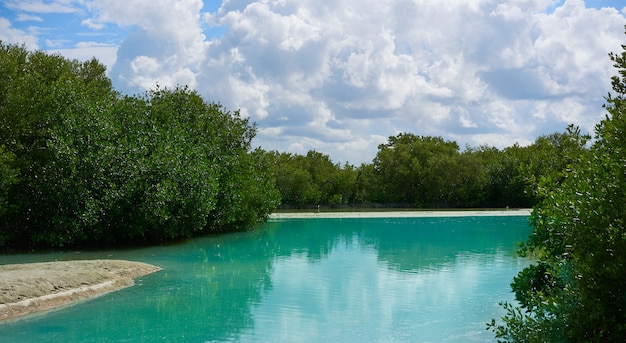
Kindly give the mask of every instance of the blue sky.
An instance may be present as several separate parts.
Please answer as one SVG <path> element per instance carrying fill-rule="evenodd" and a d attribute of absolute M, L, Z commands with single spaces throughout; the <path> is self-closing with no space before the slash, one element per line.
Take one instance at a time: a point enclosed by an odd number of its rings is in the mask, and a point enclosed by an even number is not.
<path fill-rule="evenodd" d="M 606 55 L 625 43 L 626 1 L 543 0 L 394 0 L 385 2 L 370 0 L 235 0 L 213 1 L 187 0 L 0 0 L 0 39 L 6 43 L 23 43 L 29 48 L 57 52 L 69 58 L 86 59 L 94 56 L 105 64 L 117 90 L 137 94 L 157 84 L 164 86 L 185 84 L 199 91 L 207 100 L 219 102 L 232 110 L 238 109 L 259 125 L 254 144 L 266 149 L 302 153 L 314 149 L 330 155 L 335 162 L 372 162 L 378 145 L 400 132 L 437 136 L 469 146 L 487 145 L 502 148 L 517 143 L 527 146 L 539 136 L 562 130 L 571 122 L 589 133 L 604 115 L 603 98 L 610 90 L 610 77 L 616 73 Z"/>

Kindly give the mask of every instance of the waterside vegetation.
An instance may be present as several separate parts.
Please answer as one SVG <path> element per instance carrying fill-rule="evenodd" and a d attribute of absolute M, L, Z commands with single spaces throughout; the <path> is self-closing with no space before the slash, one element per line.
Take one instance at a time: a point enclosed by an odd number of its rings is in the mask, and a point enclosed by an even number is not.
<path fill-rule="evenodd" d="M 626 279 L 624 275 L 626 262 L 626 45 L 622 45 L 622 54 L 609 54 L 619 74 L 611 78 L 614 94 L 606 96 L 606 118 L 596 125 L 594 141 L 587 153 L 567 156 L 571 161 L 566 167 L 543 176 L 536 184 L 538 201 L 531 216 L 533 233 L 519 252 L 523 255 L 532 253 L 535 263 L 521 271 L 511 284 L 518 303 L 503 303 L 507 313 L 500 322 L 492 321 L 488 325 L 500 342 L 622 342 L 626 340 Z"/>
<path fill-rule="evenodd" d="M 280 198 L 274 184 L 272 165 L 262 150 L 251 150 L 251 141 L 255 134 L 255 126 L 237 112 L 226 111 L 220 104 L 205 102 L 196 92 L 185 87 L 170 89 L 156 88 L 140 96 L 122 96 L 114 90 L 103 65 L 94 59 L 82 63 L 39 51 L 31 52 L 20 46 L 0 44 L 0 246 L 32 247 L 115 244 L 164 241 L 209 232 L 245 229 L 263 220 L 278 205 Z"/>

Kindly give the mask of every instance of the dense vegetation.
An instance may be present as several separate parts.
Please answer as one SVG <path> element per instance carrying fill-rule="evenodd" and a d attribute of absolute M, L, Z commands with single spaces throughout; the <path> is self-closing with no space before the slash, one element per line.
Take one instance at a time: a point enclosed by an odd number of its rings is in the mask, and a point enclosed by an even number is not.
<path fill-rule="evenodd" d="M 511 285 L 519 305 L 504 303 L 507 312 L 501 325 L 493 321 L 488 326 L 501 342 L 624 342 L 626 338 L 626 211 L 626 46 L 621 54 L 609 54 L 619 74 L 611 79 L 615 95 L 608 94 L 605 107 L 609 115 L 596 126 L 594 142 L 588 152 L 565 155 L 571 162 L 567 167 L 541 178 L 537 184 L 539 203 L 535 208 L 531 217 L 533 233 L 520 253 L 532 253 L 536 262 L 518 274 Z"/>
<path fill-rule="evenodd" d="M 565 132 L 539 137 L 532 145 L 525 147 L 515 145 L 501 150 L 493 147 L 466 148 L 462 153 L 456 142 L 447 141 L 440 137 L 418 136 L 407 132 L 390 137 L 388 143 L 380 145 L 378 152 L 372 163 L 356 167 L 347 163 L 342 166 L 333 163 L 327 155 L 311 150 L 306 156 L 275 152 L 276 170 L 276 184 L 282 194 L 282 207 L 298 208 L 322 205 L 333 207 L 349 206 L 364 207 L 383 206 L 387 207 L 448 208 L 489 207 L 532 207 L 537 200 L 533 185 L 543 176 L 564 168 L 571 163 L 572 158 L 587 151 L 586 138 L 577 127 L 569 126 Z"/>
<path fill-rule="evenodd" d="M 274 185 L 272 156 L 260 150 L 250 151 L 250 143 L 256 128 L 236 112 L 229 112 L 216 103 L 207 103 L 195 92 L 185 88 L 151 90 L 142 96 L 122 96 L 114 91 L 103 66 L 94 59 L 86 62 L 70 61 L 60 56 L 28 51 L 18 45 L 5 45 L 0 42 L 0 246 L 54 246 L 164 240 L 190 236 L 199 233 L 247 228 L 265 218 L 279 203 L 279 195 Z"/>

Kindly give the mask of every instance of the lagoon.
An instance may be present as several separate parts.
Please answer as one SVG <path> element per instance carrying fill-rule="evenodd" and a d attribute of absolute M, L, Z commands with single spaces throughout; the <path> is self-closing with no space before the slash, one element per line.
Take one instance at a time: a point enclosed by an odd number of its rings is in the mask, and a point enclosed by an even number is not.
<path fill-rule="evenodd" d="M 494 342 L 493 334 L 485 330 L 485 323 L 504 314 L 497 302 L 514 300 L 509 285 L 513 277 L 528 264 L 528 260 L 516 256 L 516 243 L 526 238 L 531 232 L 526 216 L 435 217 L 325 218 L 275 218 L 249 232 L 203 237 L 172 245 L 145 248 L 90 252 L 79 251 L 0 256 L 0 264 L 96 258 L 126 259 L 153 264 L 164 268 L 161 272 L 138 279 L 135 286 L 82 303 L 44 314 L 0 324 L 0 336 L 3 342 L 384 342 Z"/>

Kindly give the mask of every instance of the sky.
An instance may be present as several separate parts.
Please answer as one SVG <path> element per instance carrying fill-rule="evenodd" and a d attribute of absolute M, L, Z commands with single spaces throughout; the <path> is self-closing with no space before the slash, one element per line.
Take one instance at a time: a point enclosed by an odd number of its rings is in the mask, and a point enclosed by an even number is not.
<path fill-rule="evenodd" d="M 129 94 L 140 94 L 155 86 L 187 85 L 200 93 L 206 101 L 222 103 L 228 111 L 238 110 L 259 127 L 253 144 L 264 149 L 303 154 L 313 149 L 328 155 L 335 163 L 370 163 L 378 151 L 378 145 L 386 143 L 389 137 L 402 133 L 441 137 L 458 143 L 461 148 L 485 145 L 502 149 L 514 144 L 529 145 L 539 136 L 564 131 L 568 124 L 578 125 L 583 132 L 592 133 L 595 125 L 606 115 L 604 97 L 611 91 L 610 78 L 617 73 L 608 57 L 609 52 L 621 52 L 621 45 L 626 43 L 626 1 L 554 0 L 326 0 L 222 0 L 0 0 L 0 41 L 24 44 L 27 48 L 59 53 L 71 59 L 85 60 L 95 57 L 104 64 L 116 90 Z"/>

